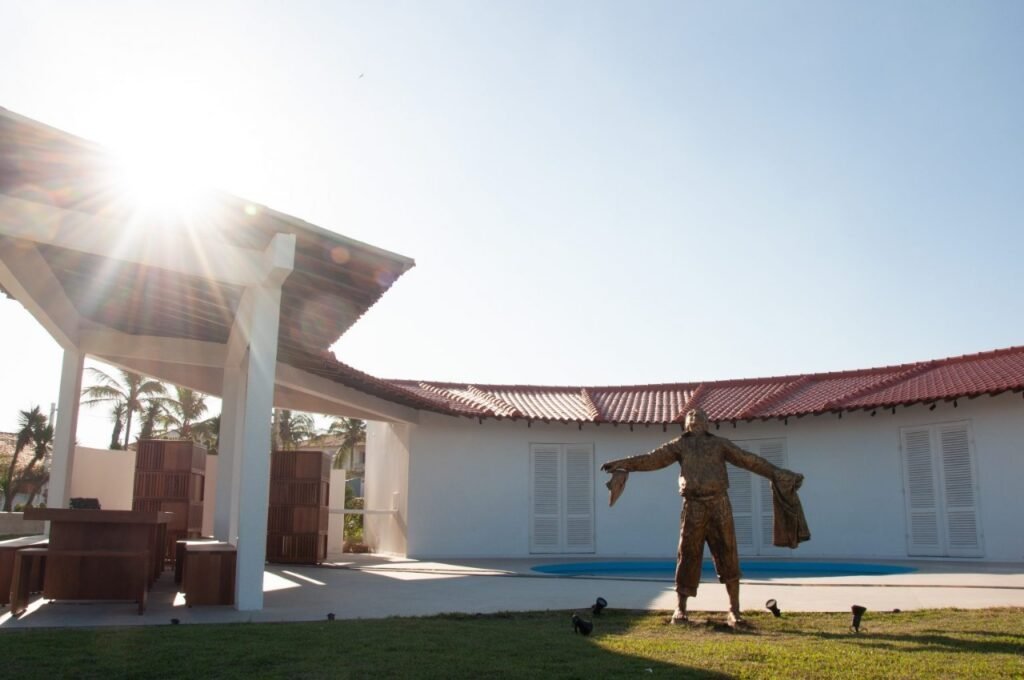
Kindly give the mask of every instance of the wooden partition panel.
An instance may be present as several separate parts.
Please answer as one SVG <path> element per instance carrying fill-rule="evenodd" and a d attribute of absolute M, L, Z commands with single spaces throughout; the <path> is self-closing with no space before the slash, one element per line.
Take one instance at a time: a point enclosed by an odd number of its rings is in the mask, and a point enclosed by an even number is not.
<path fill-rule="evenodd" d="M 174 515 L 167 528 L 167 543 L 164 554 L 165 559 L 174 562 L 176 541 L 201 536 L 202 524 L 206 454 L 205 448 L 190 440 L 152 440 L 140 440 L 138 445 L 132 510 L 170 512 Z"/>
<path fill-rule="evenodd" d="M 268 521 L 267 560 L 271 562 L 316 564 L 326 559 L 330 468 L 331 456 L 321 451 L 277 451 L 272 454 Z"/>

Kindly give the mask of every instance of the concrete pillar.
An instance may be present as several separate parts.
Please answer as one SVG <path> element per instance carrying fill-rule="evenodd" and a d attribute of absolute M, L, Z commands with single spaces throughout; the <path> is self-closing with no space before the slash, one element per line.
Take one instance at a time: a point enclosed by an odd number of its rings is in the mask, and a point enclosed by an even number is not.
<path fill-rule="evenodd" d="M 265 558 L 270 468 L 270 445 L 281 291 L 280 286 L 267 285 L 251 290 L 254 294 L 248 352 L 243 365 L 245 384 L 241 400 L 244 404 L 242 447 L 240 458 L 238 504 L 237 609 L 242 610 L 257 610 L 263 607 L 263 578 Z"/>
<path fill-rule="evenodd" d="M 84 354 L 76 348 L 66 348 L 64 352 L 56 421 L 54 429 L 54 442 L 46 506 L 56 508 L 67 508 L 69 502 L 75 450 L 75 444 L 84 362 Z"/>
<path fill-rule="evenodd" d="M 239 366 L 226 366 L 224 371 L 218 454 L 218 470 L 214 519 L 214 536 L 219 540 L 234 544 L 237 540 L 239 479 L 237 471 L 240 465 L 242 448 L 241 439 L 244 428 L 244 403 L 243 398 L 245 391 L 244 374 Z"/>

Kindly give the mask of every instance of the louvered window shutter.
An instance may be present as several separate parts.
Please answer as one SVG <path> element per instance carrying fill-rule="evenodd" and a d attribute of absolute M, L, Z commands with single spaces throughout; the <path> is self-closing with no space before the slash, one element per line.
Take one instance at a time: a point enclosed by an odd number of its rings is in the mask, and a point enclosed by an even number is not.
<path fill-rule="evenodd" d="M 742 554 L 756 554 L 757 548 L 754 538 L 753 496 L 752 473 L 732 465 L 727 465 L 729 484 L 728 493 L 733 512 L 738 551 Z"/>
<path fill-rule="evenodd" d="M 758 476 L 757 481 L 759 487 L 760 521 L 760 538 L 763 554 L 766 550 L 774 547 L 774 530 L 773 495 L 769 479 Z M 777 467 L 786 467 L 785 452 L 782 440 L 761 441 L 759 455 Z"/>
<path fill-rule="evenodd" d="M 943 552 L 940 529 L 938 486 L 933 461 L 931 434 L 930 428 L 902 430 L 902 441 L 906 502 L 908 518 L 908 556 L 941 556 Z"/>
<path fill-rule="evenodd" d="M 565 509 L 565 553 L 585 553 L 594 552 L 594 464 L 593 447 L 589 445 L 567 444 L 565 448 Z"/>
<path fill-rule="evenodd" d="M 530 553 L 556 553 L 560 551 L 561 541 L 561 518 L 560 497 L 561 477 L 560 473 L 561 463 L 560 447 L 556 445 L 533 444 L 531 448 L 531 477 L 532 481 Z"/>
<path fill-rule="evenodd" d="M 983 555 L 979 532 L 975 484 L 967 426 L 959 424 L 937 428 L 941 461 L 947 551 L 949 556 L 976 557 Z"/>

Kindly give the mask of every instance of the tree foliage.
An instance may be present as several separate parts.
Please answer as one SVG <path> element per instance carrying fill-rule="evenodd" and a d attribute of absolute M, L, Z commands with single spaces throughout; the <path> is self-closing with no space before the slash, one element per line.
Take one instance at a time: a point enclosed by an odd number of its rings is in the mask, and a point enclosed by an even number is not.
<path fill-rule="evenodd" d="M 291 450 L 297 448 L 300 444 L 317 436 L 317 430 L 313 417 L 305 413 L 299 413 L 284 409 L 275 411 L 276 428 L 275 445 L 285 450 Z"/>
<path fill-rule="evenodd" d="M 205 395 L 185 387 L 175 386 L 173 396 L 163 398 L 161 402 L 162 410 L 156 417 L 157 422 L 165 431 L 176 430 L 181 438 L 193 438 L 193 428 L 208 411 Z"/>
<path fill-rule="evenodd" d="M 19 427 L 16 437 L 15 449 L 3 477 L 1 490 L 4 496 L 3 511 L 10 512 L 13 506 L 14 497 L 20 484 L 33 476 L 33 472 L 38 464 L 43 461 L 51 449 L 54 435 L 53 428 L 38 405 L 27 411 L 21 411 L 19 417 Z M 31 448 L 32 457 L 22 469 L 18 469 L 19 458 L 26 448 Z"/>
<path fill-rule="evenodd" d="M 357 445 L 365 443 L 366 437 L 366 423 L 362 420 L 351 418 L 336 418 L 330 424 L 328 430 L 329 434 L 341 436 L 341 443 L 334 460 L 335 469 L 351 467 L 353 453 Z"/>
<path fill-rule="evenodd" d="M 118 401 L 124 404 L 123 440 L 122 447 L 127 448 L 130 441 L 131 427 L 134 415 L 144 409 L 152 401 L 162 399 L 166 393 L 166 388 L 161 382 L 120 368 L 114 376 L 98 368 L 87 367 L 88 372 L 95 383 L 82 390 L 83 405 L 112 405 L 115 414 Z M 118 427 L 115 420 L 115 434 Z"/>

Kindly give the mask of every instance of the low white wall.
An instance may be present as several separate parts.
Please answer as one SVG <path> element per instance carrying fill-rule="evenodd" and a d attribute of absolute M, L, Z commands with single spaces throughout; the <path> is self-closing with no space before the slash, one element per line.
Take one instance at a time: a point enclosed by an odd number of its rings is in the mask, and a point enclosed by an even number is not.
<path fill-rule="evenodd" d="M 206 458 L 206 467 L 204 477 L 204 501 L 202 531 L 203 536 L 213 536 L 214 532 L 213 528 L 216 503 L 216 484 L 218 472 L 218 464 L 219 456 L 208 454 Z"/>
<path fill-rule="evenodd" d="M 409 491 L 409 443 L 416 426 L 400 424 L 392 425 L 372 421 L 367 423 L 367 451 L 375 451 L 374 455 L 367 455 L 364 495 L 364 508 L 376 510 L 396 510 L 396 514 L 369 514 L 364 516 L 364 541 L 377 553 L 402 555 L 408 553 L 407 536 L 408 511 L 410 506 Z M 429 487 L 419 487 L 429 492 Z"/>
<path fill-rule="evenodd" d="M 344 533 L 344 514 L 331 512 L 328 517 L 328 534 L 327 557 L 331 559 L 338 559 L 343 555 Z M 344 509 L 345 503 L 345 490 L 346 470 L 331 469 L 330 477 L 329 510 L 336 510 Z"/>
<path fill-rule="evenodd" d="M 40 520 L 24 520 L 22 512 L 0 512 L 0 536 L 11 535 L 21 535 L 42 534 L 44 530 L 44 522 Z"/>
<path fill-rule="evenodd" d="M 409 526 L 396 537 L 380 524 L 373 535 L 385 551 L 401 553 L 403 542 L 409 557 L 521 557 L 529 555 L 529 443 L 593 443 L 595 452 L 595 523 L 597 556 L 674 557 L 677 542 L 680 501 L 676 486 L 679 467 L 631 475 L 625 493 L 613 509 L 608 507 L 601 462 L 647 451 L 680 434 L 680 428 L 645 427 L 570 425 L 465 419 L 424 413 L 417 427 L 371 424 L 368 439 L 368 502 L 385 503 L 385 495 L 396 488 L 407 501 L 401 511 Z M 934 411 L 922 405 L 878 412 L 874 418 L 866 412 L 789 419 L 789 425 L 776 421 L 724 425 L 716 434 L 735 440 L 785 437 L 789 467 L 807 476 L 800 494 L 813 538 L 788 554 L 799 557 L 898 558 L 907 557 L 906 520 L 899 428 L 965 421 L 970 422 L 977 470 L 985 561 L 1024 561 L 1024 535 L 1016 525 L 1024 512 L 1019 483 L 1024 477 L 1024 400 L 1014 393 L 938 405 Z M 393 475 L 385 482 L 379 475 Z"/>

